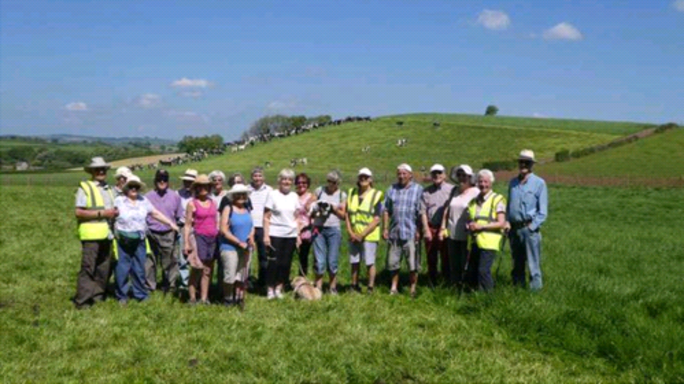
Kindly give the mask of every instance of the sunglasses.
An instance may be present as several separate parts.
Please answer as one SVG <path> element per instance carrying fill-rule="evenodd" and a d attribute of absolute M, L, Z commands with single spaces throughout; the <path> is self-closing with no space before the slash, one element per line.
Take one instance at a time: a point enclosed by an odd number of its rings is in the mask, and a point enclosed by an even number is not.
<path fill-rule="evenodd" d="M 435 176 L 438 175 L 443 174 L 443 172 L 441 171 L 433 171 L 432 170 L 431 175 Z"/>
<path fill-rule="evenodd" d="M 466 175 L 465 173 L 461 172 L 457 172 L 456 175 L 458 177 L 465 177 Z"/>
<path fill-rule="evenodd" d="M 168 183 L 169 179 L 167 178 L 161 178 L 154 181 L 157 183 Z"/>
<path fill-rule="evenodd" d="M 331 180 L 327 180 L 328 183 L 337 184 L 337 181 Z"/>
<path fill-rule="evenodd" d="M 370 179 L 370 176 L 364 175 L 359 175 L 358 178 L 360 180 L 365 180 Z"/>
<path fill-rule="evenodd" d="M 140 189 L 140 186 L 131 186 L 127 189 L 137 191 Z"/>
<path fill-rule="evenodd" d="M 247 199 L 247 194 L 235 194 L 234 199 Z"/>
<path fill-rule="evenodd" d="M 519 165 L 530 166 L 534 163 L 533 162 L 528 160 L 520 160 L 518 161 Z"/>

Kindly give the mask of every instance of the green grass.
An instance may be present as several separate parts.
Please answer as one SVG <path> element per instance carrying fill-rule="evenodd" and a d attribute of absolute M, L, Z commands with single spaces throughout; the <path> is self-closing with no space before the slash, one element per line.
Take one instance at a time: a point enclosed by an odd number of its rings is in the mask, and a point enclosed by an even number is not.
<path fill-rule="evenodd" d="M 684 176 L 684 129 L 676 129 L 659 134 L 616 148 L 578 159 L 567 162 L 550 164 L 540 167 L 543 171 L 549 174 L 602 177 L 616 177 L 667 178 Z"/>
<path fill-rule="evenodd" d="M 315 303 L 296 302 L 289 298 L 281 302 L 267 302 L 263 297 L 249 296 L 245 314 L 217 306 L 189 308 L 170 297 L 154 295 L 149 302 L 121 308 L 112 300 L 86 311 L 73 310 L 68 298 L 73 294 L 80 261 L 80 244 L 74 236 L 73 187 L 0 187 L 4 218 L 0 223 L 0 376 L 7 382 L 190 382 L 497 382 L 640 381 L 675 382 L 684 380 L 684 287 L 680 281 L 684 268 L 684 242 L 679 225 L 684 201 L 680 190 L 648 190 L 551 187 L 550 219 L 544 230 L 544 254 L 545 288 L 539 295 L 510 287 L 510 257 L 502 257 L 495 293 L 458 296 L 446 290 L 431 291 L 421 284 L 418 300 L 387 296 L 386 275 L 381 276 L 382 287 L 372 297 L 344 294 Z M 341 257 L 341 283 L 348 284 L 349 270 L 347 257 Z M 377 265 L 384 266 L 384 245 Z"/>

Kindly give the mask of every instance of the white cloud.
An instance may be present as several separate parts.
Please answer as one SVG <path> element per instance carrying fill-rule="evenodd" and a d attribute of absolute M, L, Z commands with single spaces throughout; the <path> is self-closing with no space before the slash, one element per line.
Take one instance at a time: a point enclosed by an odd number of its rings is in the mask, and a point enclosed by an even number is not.
<path fill-rule="evenodd" d="M 191 79 L 183 77 L 181 79 L 173 81 L 171 84 L 172 87 L 187 88 L 208 88 L 211 84 L 210 82 L 204 79 Z"/>
<path fill-rule="evenodd" d="M 87 111 L 88 109 L 87 104 L 79 101 L 80 102 L 72 102 L 65 105 L 65 109 L 69 111 Z"/>
<path fill-rule="evenodd" d="M 575 41 L 582 40 L 584 36 L 576 27 L 571 24 L 566 22 L 562 22 L 551 28 L 543 32 L 543 38 L 547 40 L 568 40 Z"/>
<path fill-rule="evenodd" d="M 267 109 L 273 111 L 278 111 L 289 110 L 299 107 L 299 101 L 293 98 L 292 98 L 285 100 L 276 100 L 271 102 L 267 105 Z"/>
<path fill-rule="evenodd" d="M 509 16 L 505 12 L 497 10 L 493 10 L 485 9 L 478 15 L 477 22 L 486 28 L 492 30 L 505 30 L 510 26 L 511 22 Z"/>
<path fill-rule="evenodd" d="M 148 93 L 150 94 L 144 94 L 135 99 L 135 104 L 139 107 L 149 109 L 157 107 L 161 105 L 161 98 L 159 95 Z"/>
<path fill-rule="evenodd" d="M 532 115 L 532 117 L 537 118 L 545 118 L 546 116 L 540 113 L 536 112 L 535 111 Z"/>
<path fill-rule="evenodd" d="M 672 5 L 676 10 L 680 12 L 684 12 L 684 0 L 675 0 L 672 4 Z"/>

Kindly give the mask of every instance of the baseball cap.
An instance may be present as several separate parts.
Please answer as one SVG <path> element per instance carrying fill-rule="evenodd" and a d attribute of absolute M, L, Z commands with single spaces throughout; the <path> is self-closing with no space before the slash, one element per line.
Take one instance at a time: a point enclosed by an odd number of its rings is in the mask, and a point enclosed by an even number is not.
<path fill-rule="evenodd" d="M 403 163 L 397 167 L 397 170 L 404 170 L 412 173 L 412 169 L 409 164 Z"/>
<path fill-rule="evenodd" d="M 365 175 L 371 177 L 372 177 L 372 173 L 370 169 L 366 167 L 363 168 L 358 171 L 358 176 Z"/>
<path fill-rule="evenodd" d="M 443 165 L 439 164 L 435 164 L 430 168 L 430 172 L 445 172 L 445 169 Z"/>

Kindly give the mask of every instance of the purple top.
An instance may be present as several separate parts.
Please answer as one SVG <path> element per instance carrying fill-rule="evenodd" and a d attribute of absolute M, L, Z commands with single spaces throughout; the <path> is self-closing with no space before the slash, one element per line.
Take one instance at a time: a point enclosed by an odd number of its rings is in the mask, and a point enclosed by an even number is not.
<path fill-rule="evenodd" d="M 145 196 L 155 208 L 171 220 L 178 221 L 182 216 L 182 210 L 181 199 L 177 192 L 170 189 L 167 189 L 163 196 L 160 196 L 156 190 L 149 191 Z M 147 217 L 147 222 L 149 230 L 159 232 L 166 232 L 171 230 L 171 228 L 155 220 L 151 217 Z"/>

